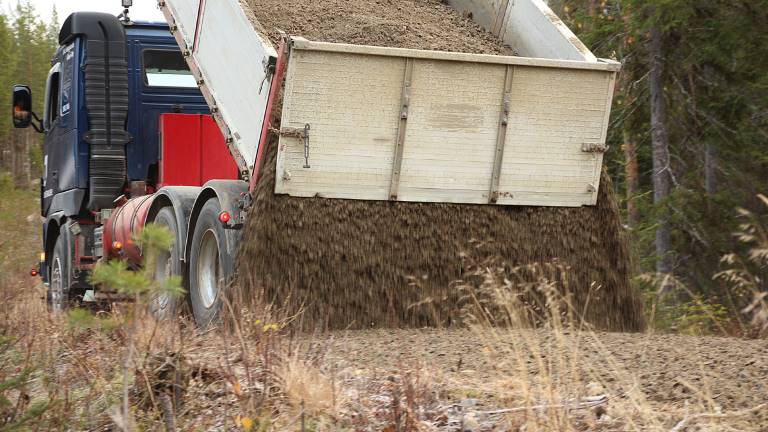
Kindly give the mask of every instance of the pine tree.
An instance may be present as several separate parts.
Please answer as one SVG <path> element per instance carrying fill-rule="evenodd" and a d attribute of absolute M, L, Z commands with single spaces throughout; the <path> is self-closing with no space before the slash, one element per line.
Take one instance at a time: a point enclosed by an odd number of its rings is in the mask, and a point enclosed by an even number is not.
<path fill-rule="evenodd" d="M 556 10 L 598 56 L 616 58 L 622 62 L 623 68 L 614 104 L 609 140 L 615 150 L 606 156 L 616 186 L 626 192 L 634 245 L 642 273 L 656 271 L 658 258 L 670 259 L 660 267 L 672 265 L 671 271 L 697 295 L 736 309 L 740 306 L 711 276 L 718 268 L 722 252 L 740 248 L 732 234 L 738 226 L 735 208 L 740 207 L 756 212 L 763 211 L 756 194 L 768 191 L 768 154 L 765 150 L 768 133 L 768 32 L 763 31 L 768 20 L 768 0 L 751 1 L 641 0 L 561 0 L 552 2 Z M 659 121 L 665 126 L 668 156 L 657 153 L 654 161 L 654 142 L 659 143 Z M 669 227 L 668 236 L 662 231 L 665 224 Z M 668 176 L 659 177 L 662 168 Z"/>
<path fill-rule="evenodd" d="M 17 55 L 16 57 L 15 40 L 14 35 L 8 19 L 5 15 L 0 14 L 0 66 L 0 85 L 2 85 L 2 89 L 0 89 L 0 107 L 9 107 L 11 103 L 10 90 L 15 73 Z M 0 115 L 0 175 L 4 171 L 8 169 L 8 157 L 11 151 L 8 147 L 12 124 L 10 116 L 4 115 Z"/>
<path fill-rule="evenodd" d="M 56 33 L 52 26 L 58 26 L 56 16 L 53 23 L 47 25 L 42 22 L 29 2 L 18 2 L 11 16 L 0 15 L 0 61 L 3 66 L 0 70 L 0 84 L 4 90 L 0 91 L 0 104 L 10 107 L 10 89 L 13 84 L 28 84 L 32 88 L 34 101 L 33 105 L 36 112 L 41 113 L 44 106 L 46 78 L 51 65 L 50 61 L 57 45 Z M 35 133 L 32 129 L 18 130 L 13 129 L 10 116 L 0 116 L 0 171 L 10 171 L 18 187 L 27 187 L 31 178 L 39 175 L 40 163 L 32 160 L 40 159 L 42 140 L 42 136 Z M 33 167 L 37 168 L 33 174 Z"/>

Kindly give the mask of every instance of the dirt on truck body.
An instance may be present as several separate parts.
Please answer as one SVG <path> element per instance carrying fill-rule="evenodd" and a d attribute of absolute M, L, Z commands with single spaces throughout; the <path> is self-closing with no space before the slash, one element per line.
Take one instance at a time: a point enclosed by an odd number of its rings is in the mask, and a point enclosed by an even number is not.
<path fill-rule="evenodd" d="M 512 55 L 512 50 L 469 18 L 440 1 L 434 0 L 275 0 L 248 0 L 243 2 L 250 10 L 267 36 L 276 44 L 281 32 L 317 41 L 401 48 L 459 52 L 481 54 Z"/>
<path fill-rule="evenodd" d="M 248 291 L 263 291 L 267 299 L 293 311 L 304 310 L 301 320 L 315 327 L 348 328 L 451 325 L 458 323 L 461 294 L 452 283 L 467 278 L 468 258 L 481 263 L 491 258 L 507 269 L 537 263 L 554 263 L 565 269 L 559 288 L 568 292 L 577 311 L 589 302 L 586 319 L 601 328 L 634 331 L 644 326 L 640 302 L 629 283 L 630 258 L 610 180 L 603 174 L 597 206 L 576 208 L 530 207 L 342 200 L 319 198 L 297 198 L 274 194 L 275 180 L 276 137 L 272 137 L 260 183 L 256 188 L 239 255 L 237 283 Z M 303 0 L 250 0 L 250 11 L 274 43 L 282 32 L 319 41 L 436 50 L 508 55 L 512 53 L 500 40 L 438 0 Z M 486 247 L 474 248 L 478 241 Z"/>

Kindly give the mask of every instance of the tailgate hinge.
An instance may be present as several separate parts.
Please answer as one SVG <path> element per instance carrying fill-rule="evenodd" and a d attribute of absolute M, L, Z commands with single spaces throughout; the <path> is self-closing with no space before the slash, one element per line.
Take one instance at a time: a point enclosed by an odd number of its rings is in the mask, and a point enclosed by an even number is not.
<path fill-rule="evenodd" d="M 511 107 L 512 87 L 515 70 L 515 66 L 507 66 L 505 77 L 503 97 L 497 135 L 492 173 L 489 192 L 489 198 L 488 202 L 491 204 L 496 204 L 501 194 L 499 190 L 503 159 L 506 142 L 507 132 Z"/>
<path fill-rule="evenodd" d="M 399 114 L 399 120 L 391 173 L 389 200 L 398 200 L 400 178 L 405 141 L 407 123 L 411 101 L 411 90 L 413 77 L 414 63 L 414 59 L 408 58 L 406 61 L 401 93 L 401 108 Z"/>

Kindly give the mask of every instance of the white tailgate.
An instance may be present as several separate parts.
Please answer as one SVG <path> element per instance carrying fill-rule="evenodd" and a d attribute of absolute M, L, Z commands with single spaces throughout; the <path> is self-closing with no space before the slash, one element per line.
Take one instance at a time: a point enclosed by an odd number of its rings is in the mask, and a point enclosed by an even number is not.
<path fill-rule="evenodd" d="M 285 87 L 275 193 L 302 197 L 319 196 L 331 198 L 551 206 L 576 206 L 596 204 L 603 153 L 586 150 L 604 147 L 617 64 L 464 54 L 335 44 L 293 39 Z M 307 140 L 300 134 L 308 124 Z"/>
<path fill-rule="evenodd" d="M 271 78 L 266 69 L 268 62 L 276 58 L 276 52 L 267 39 L 259 33 L 237 0 L 166 0 L 160 4 L 183 49 L 191 55 L 192 70 L 202 82 L 200 87 L 225 136 L 230 140 L 230 147 L 241 171 L 252 171 L 260 139 L 271 82 Z"/>

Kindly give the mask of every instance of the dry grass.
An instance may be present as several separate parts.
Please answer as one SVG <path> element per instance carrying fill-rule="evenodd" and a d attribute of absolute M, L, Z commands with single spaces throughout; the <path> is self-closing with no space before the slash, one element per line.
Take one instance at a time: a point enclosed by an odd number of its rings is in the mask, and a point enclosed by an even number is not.
<path fill-rule="evenodd" d="M 750 323 L 757 336 L 768 336 L 768 283 L 765 276 L 768 271 L 768 198 L 760 193 L 758 197 L 765 207 L 763 215 L 755 214 L 744 209 L 738 209 L 741 222 L 739 231 L 735 234 L 740 243 L 745 247 L 746 252 L 741 254 L 734 253 L 725 255 L 721 261 L 730 268 L 715 275 L 715 278 L 724 281 L 730 285 L 734 296 L 741 298 L 742 302 L 748 305 L 742 310 L 752 318 Z"/>
<path fill-rule="evenodd" d="M 643 370 L 629 370 L 613 349 L 605 345 L 606 336 L 595 331 L 581 319 L 583 312 L 572 307 L 567 294 L 561 295 L 555 287 L 567 270 L 546 265 L 507 270 L 497 262 L 487 261 L 470 267 L 470 282 L 459 285 L 468 300 L 464 312 L 468 317 L 472 333 L 484 343 L 486 354 L 506 372 L 497 377 L 499 402 L 517 407 L 505 412 L 507 418 L 494 420 L 515 430 L 538 431 L 629 430 L 633 431 L 730 430 L 763 430 L 768 418 L 768 391 L 763 391 L 761 403 L 729 411 L 725 410 L 717 399 L 724 390 L 712 387 L 712 381 L 686 382 L 685 377 L 677 378 L 692 396 L 681 405 L 661 405 L 649 398 L 648 391 L 643 391 Z M 636 337 L 649 348 L 659 343 L 652 330 Z M 517 282 L 519 273 L 540 275 L 535 284 Z M 593 406 L 595 398 L 605 402 Z M 649 354 L 645 362 L 655 361 Z M 532 325 L 542 326 L 537 330 L 531 330 Z M 677 365 L 665 365 L 675 371 Z M 710 369 L 707 365 L 701 364 L 701 369 Z"/>
<path fill-rule="evenodd" d="M 288 358 L 282 360 L 276 372 L 279 384 L 289 405 L 298 413 L 302 411 L 313 416 L 324 414 L 336 415 L 343 404 L 343 398 L 339 397 L 333 377 L 329 377 L 305 359 L 300 352 L 292 353 Z"/>
<path fill-rule="evenodd" d="M 202 334 L 185 320 L 161 324 L 142 314 L 132 336 L 136 352 L 129 366 L 129 395 L 135 430 L 322 430 L 448 431 L 469 430 L 565 431 L 759 431 L 768 423 L 766 379 L 768 366 L 743 366 L 738 341 L 674 337 L 656 334 L 612 335 L 595 331 L 579 319 L 583 314 L 555 289 L 569 270 L 552 264 L 509 269 L 491 261 L 472 266 L 471 275 L 453 288 L 462 291 L 465 318 L 472 323 L 467 330 L 337 332 L 330 334 L 293 334 L 290 328 L 296 317 L 282 317 L 272 308 L 228 309 L 228 324 Z M 29 372 L 17 386 L 0 392 L 11 404 L 1 406 L 0 430 L 32 413 L 25 425 L 29 430 L 115 430 L 127 421 L 118 412 L 123 392 L 122 367 L 128 335 L 119 324 L 127 310 L 116 308 L 96 321 L 49 315 L 42 299 L 43 289 L 24 275 L 34 254 L 26 245 L 37 244 L 37 220 L 3 219 L 3 279 L 0 285 L 0 336 L 0 383 Z M 15 202 L 0 201 L 0 217 L 11 208 L 35 211 L 20 193 Z M 721 349 L 726 345 L 737 347 L 712 360 L 689 357 Z M 429 352 L 428 345 L 438 338 L 449 342 Z M 732 369 L 739 371 L 726 381 L 721 374 Z M 700 350 L 685 352 L 692 340 Z M 744 342 L 743 347 L 753 349 L 759 342 Z M 450 353 L 461 352 L 458 362 Z M 416 361 L 403 360 L 409 353 Z M 539 275 L 532 284 L 530 274 Z"/>

